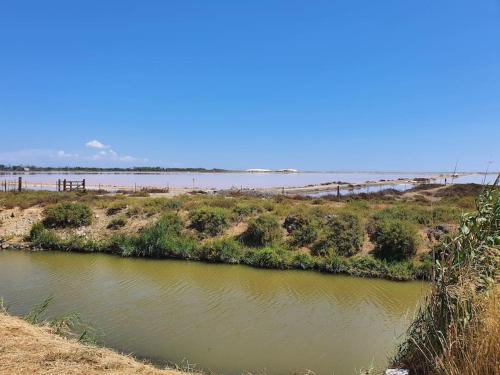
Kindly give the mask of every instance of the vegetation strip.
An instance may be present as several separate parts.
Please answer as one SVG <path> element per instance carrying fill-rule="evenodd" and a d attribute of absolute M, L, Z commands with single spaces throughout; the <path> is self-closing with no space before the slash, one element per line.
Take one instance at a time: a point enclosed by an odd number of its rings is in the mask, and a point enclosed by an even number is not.
<path fill-rule="evenodd" d="M 431 185 L 429 190 L 419 188 L 404 194 L 390 190 L 353 198 L 329 199 L 313 199 L 279 196 L 271 198 L 262 198 L 243 195 L 187 195 L 176 198 L 151 197 L 147 194 L 110 194 L 26 191 L 21 193 L 9 192 L 0 194 L 0 203 L 4 208 L 13 210 L 11 215 L 23 215 L 23 209 L 40 210 L 41 220 L 33 224 L 29 233 L 24 233 L 33 248 L 65 251 L 102 252 L 124 256 L 183 259 L 247 265 L 266 268 L 311 270 L 367 277 L 379 277 L 394 280 L 428 279 L 432 270 L 431 249 L 441 235 L 454 229 L 453 225 L 463 210 L 473 206 L 473 195 L 482 187 L 473 185 L 458 194 L 453 194 L 454 186 L 447 187 Z"/>

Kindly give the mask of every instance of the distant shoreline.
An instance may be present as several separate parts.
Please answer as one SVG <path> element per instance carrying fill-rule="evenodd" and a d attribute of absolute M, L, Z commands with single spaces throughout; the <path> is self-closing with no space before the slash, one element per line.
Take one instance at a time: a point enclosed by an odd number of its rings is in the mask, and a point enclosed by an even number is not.
<path fill-rule="evenodd" d="M 7 168 L 0 168 L 0 174 L 37 174 L 39 173 L 48 174 L 146 174 L 183 173 L 205 173 L 210 174 L 229 173 L 270 174 L 401 174 L 432 175 L 450 175 L 454 173 L 453 171 L 383 171 L 377 170 L 355 171 L 329 171 L 299 170 L 295 171 L 281 170 L 239 170 L 212 168 L 214 169 L 196 168 L 102 168 L 84 168 L 80 167 L 70 168 L 60 167 L 56 168 L 48 167 L 25 167 L 28 169 L 20 169 Z M 485 171 L 461 171 L 455 173 L 458 175 L 484 175 Z M 500 173 L 492 171 L 485 174 L 492 175 Z"/>

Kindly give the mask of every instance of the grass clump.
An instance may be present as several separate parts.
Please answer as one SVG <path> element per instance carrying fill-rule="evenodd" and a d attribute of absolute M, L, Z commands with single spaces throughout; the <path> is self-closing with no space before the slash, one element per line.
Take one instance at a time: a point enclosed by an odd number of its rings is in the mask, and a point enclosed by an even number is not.
<path fill-rule="evenodd" d="M 227 229 L 229 225 L 230 219 L 229 210 L 217 207 L 203 207 L 192 211 L 189 215 L 191 222 L 191 227 L 202 233 L 212 236 L 220 235 Z"/>
<path fill-rule="evenodd" d="M 411 223 L 403 221 L 386 219 L 377 222 L 371 235 L 372 239 L 375 243 L 374 255 L 378 258 L 390 261 L 399 261 L 409 259 L 415 255 L 418 247 L 418 235 L 415 227 Z"/>
<path fill-rule="evenodd" d="M 391 206 L 387 207 L 380 211 L 374 214 L 374 219 L 377 221 L 391 220 L 398 221 L 407 221 L 415 224 L 422 225 L 429 225 L 433 222 L 433 218 L 432 211 L 420 206 L 407 204 L 405 205 L 399 205 Z"/>
<path fill-rule="evenodd" d="M 92 224 L 92 211 L 90 207 L 83 203 L 61 203 L 47 207 L 44 211 L 44 217 L 43 224 L 47 227 L 55 228 L 76 227 L 86 226 Z"/>
<path fill-rule="evenodd" d="M 250 221 L 247 230 L 243 233 L 242 238 L 245 244 L 249 246 L 268 246 L 280 242 L 282 238 L 282 231 L 277 219 L 273 214 L 263 214 Z"/>
<path fill-rule="evenodd" d="M 320 256 L 328 256 L 334 254 L 347 257 L 357 254 L 361 249 L 363 242 L 364 233 L 361 219 L 356 215 L 349 213 L 343 213 L 329 217 L 323 228 L 320 239 L 313 248 L 313 254 Z"/>

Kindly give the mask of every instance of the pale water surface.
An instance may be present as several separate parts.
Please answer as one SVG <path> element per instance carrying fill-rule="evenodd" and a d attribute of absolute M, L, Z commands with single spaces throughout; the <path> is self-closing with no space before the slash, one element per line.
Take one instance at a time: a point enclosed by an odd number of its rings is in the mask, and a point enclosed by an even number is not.
<path fill-rule="evenodd" d="M 427 289 L 427 285 L 419 282 L 393 282 L 296 271 L 261 270 L 243 266 L 215 265 L 184 261 L 127 259 L 102 254 L 0 251 L 0 294 L 12 314 L 22 315 L 51 294 L 55 299 L 49 310 L 50 316 L 76 311 L 105 333 L 102 344 L 159 362 L 188 360 L 202 369 L 228 374 L 239 374 L 245 371 L 264 371 L 270 374 L 289 374 L 307 367 L 319 374 L 350 374 L 373 363 L 383 367 L 408 324 L 418 301 Z"/>
<path fill-rule="evenodd" d="M 131 187 L 135 185 L 139 187 L 164 187 L 217 189 L 244 188 L 299 187 L 307 185 L 341 181 L 355 184 L 369 181 L 390 180 L 401 178 L 427 177 L 438 176 L 440 173 L 394 173 L 382 172 L 362 173 L 358 172 L 346 173 L 322 173 L 318 172 L 304 173 L 190 173 L 183 172 L 167 173 L 45 173 L 26 173 L 16 174 L 8 172 L 0 174 L 0 180 L 13 180 L 18 176 L 23 176 L 24 180 L 34 184 L 38 183 L 44 184 L 43 189 L 56 189 L 57 179 L 78 180 L 85 179 L 88 186 L 96 188 L 100 185 L 110 188 Z M 455 182 L 460 183 L 473 182 L 482 183 L 484 176 L 478 174 L 458 177 Z M 496 176 L 491 174 L 486 177 L 486 181 L 491 183 Z M 435 182 L 444 182 L 444 178 Z"/>

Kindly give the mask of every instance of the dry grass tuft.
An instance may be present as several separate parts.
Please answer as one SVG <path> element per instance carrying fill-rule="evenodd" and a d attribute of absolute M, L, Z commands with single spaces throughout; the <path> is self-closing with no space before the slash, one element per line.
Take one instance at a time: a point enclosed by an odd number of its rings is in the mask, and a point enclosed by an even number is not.
<path fill-rule="evenodd" d="M 61 337 L 50 332 L 49 328 L 32 325 L 18 318 L 0 312 L 0 375 L 42 374 L 46 375 L 57 374 L 84 374 L 88 375 L 99 374 L 137 374 L 160 375 L 180 375 L 185 373 L 173 370 L 163 370 L 157 369 L 150 365 L 140 362 L 129 356 L 119 354 L 109 349 L 86 346 L 75 341 Z"/>

